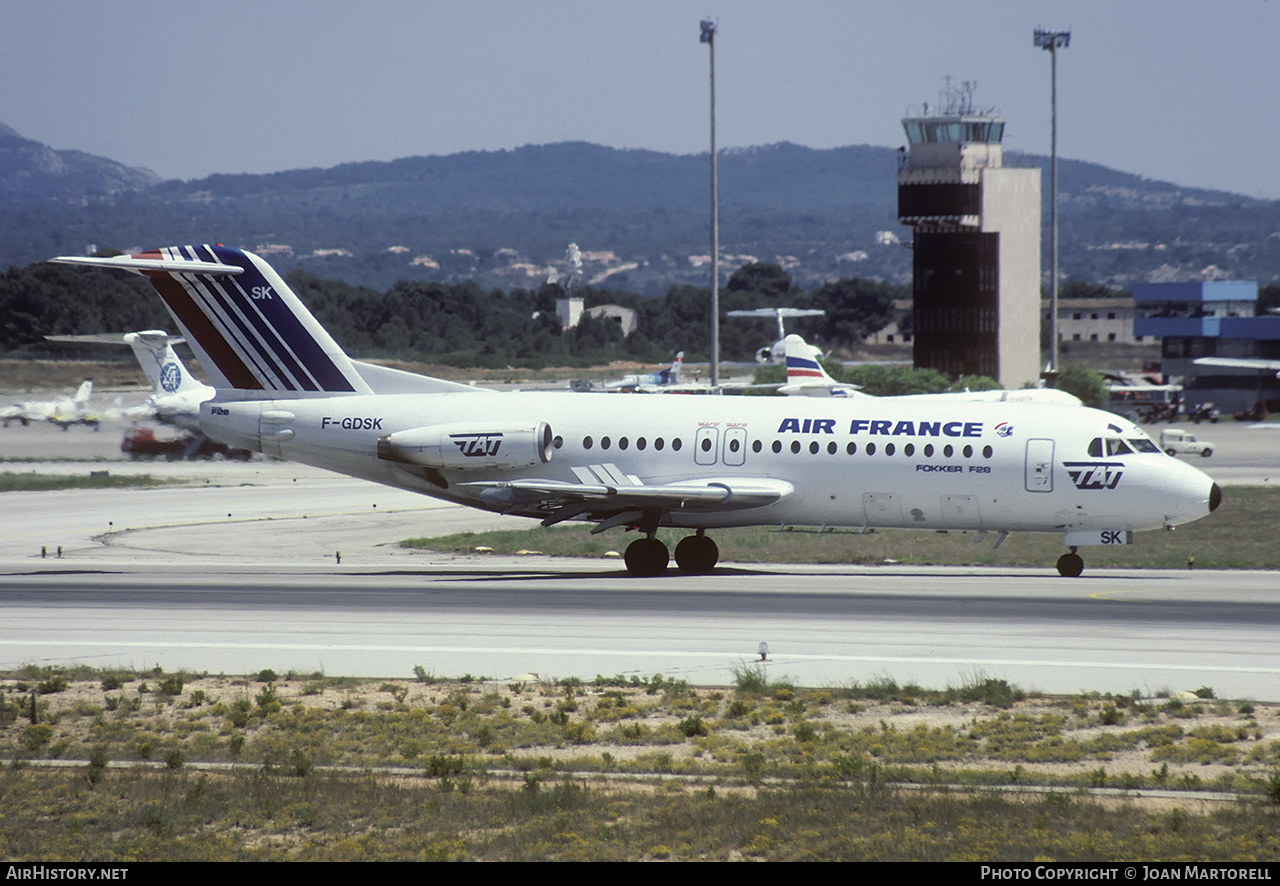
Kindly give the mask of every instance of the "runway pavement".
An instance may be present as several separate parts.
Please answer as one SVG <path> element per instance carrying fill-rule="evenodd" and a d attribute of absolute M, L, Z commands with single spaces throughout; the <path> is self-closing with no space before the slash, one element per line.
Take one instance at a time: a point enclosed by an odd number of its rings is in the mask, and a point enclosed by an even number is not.
<path fill-rule="evenodd" d="M 620 562 L 449 556 L 408 552 L 393 543 L 405 537 L 520 524 L 311 468 L 258 460 L 241 463 L 11 462 L 4 470 L 145 472 L 196 479 L 196 485 L 172 488 L 3 494 L 0 524 L 0 668 L 28 663 L 83 663 L 234 673 L 274 670 L 407 677 L 417 664 L 439 675 L 510 679 L 520 675 L 670 674 L 700 684 L 725 684 L 768 643 L 770 673 L 813 686 L 888 677 L 938 687 L 989 675 L 1046 692 L 1213 689 L 1221 696 L 1280 700 L 1280 661 L 1274 652 L 1280 615 L 1277 573 L 1091 570 L 1078 580 L 1061 579 L 1053 569 L 723 566 L 709 577 L 626 578 Z M 1219 445 L 1213 457 L 1188 459 L 1224 483 L 1273 483 L 1280 434 L 1230 425 L 1197 428 Z M 11 460 L 26 450 L 57 458 L 60 446 L 106 454 L 119 437 L 104 430 L 14 427 L 0 432 L 0 454 Z"/>
<path fill-rule="evenodd" d="M 509 682 L 531 672 L 543 677 L 668 674 L 697 684 L 732 685 L 734 670 L 754 661 L 760 642 L 768 643 L 770 674 L 806 685 L 839 685 L 887 677 L 937 688 L 992 676 L 1045 692 L 1191 690 L 1208 685 L 1221 697 L 1280 700 L 1280 663 L 1274 651 L 1280 616 L 1277 574 L 1095 570 L 1074 581 L 1031 569 L 811 567 L 723 567 L 712 576 L 633 579 L 601 562 L 497 559 L 451 561 L 410 557 L 378 568 L 237 563 L 231 567 L 127 565 L 71 560 L 66 572 L 8 573 L 0 582 L 0 666 L 69 662 L 249 674 L 263 668 L 335 675 L 410 676 L 417 664 L 440 676 L 472 675 Z"/>

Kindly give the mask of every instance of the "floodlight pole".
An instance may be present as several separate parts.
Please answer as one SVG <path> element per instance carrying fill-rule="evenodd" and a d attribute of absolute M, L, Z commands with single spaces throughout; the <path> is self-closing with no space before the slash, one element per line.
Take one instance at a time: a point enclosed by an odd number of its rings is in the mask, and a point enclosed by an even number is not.
<path fill-rule="evenodd" d="M 1059 369 L 1058 305 L 1059 293 L 1058 248 L 1057 146 L 1056 91 L 1056 50 L 1069 46 L 1070 30 L 1054 32 L 1036 29 L 1034 33 L 1034 45 L 1048 51 L 1051 57 L 1051 309 L 1051 355 L 1047 383 L 1055 388 Z"/>
<path fill-rule="evenodd" d="M 720 353 L 719 335 L 718 254 L 718 186 L 715 101 L 715 36 L 718 23 L 704 19 L 700 24 L 701 29 L 700 42 L 708 44 L 710 51 L 710 142 L 711 184 L 711 343 L 710 383 L 713 388 L 718 385 Z"/>

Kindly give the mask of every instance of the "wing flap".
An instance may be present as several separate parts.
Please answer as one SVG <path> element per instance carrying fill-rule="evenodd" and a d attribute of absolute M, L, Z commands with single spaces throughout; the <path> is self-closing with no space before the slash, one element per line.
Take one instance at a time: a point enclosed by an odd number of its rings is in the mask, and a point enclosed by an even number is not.
<path fill-rule="evenodd" d="M 655 509 L 671 511 L 707 511 L 742 510 L 770 505 L 793 493 L 795 487 L 789 482 L 768 478 L 707 478 L 673 484 L 612 485 L 601 483 L 573 483 L 561 481 L 528 479 L 504 481 L 477 481 L 458 485 L 478 492 L 487 501 L 518 506 L 559 509 L 578 502 L 587 505 L 583 512 L 609 512 L 626 509 Z"/>

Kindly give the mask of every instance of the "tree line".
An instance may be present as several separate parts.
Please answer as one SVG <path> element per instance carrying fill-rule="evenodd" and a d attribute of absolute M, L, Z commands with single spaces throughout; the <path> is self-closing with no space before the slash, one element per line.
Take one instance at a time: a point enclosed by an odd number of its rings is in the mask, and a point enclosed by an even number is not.
<path fill-rule="evenodd" d="M 552 284 L 533 289 L 485 290 L 472 280 L 455 283 L 400 281 L 384 291 L 329 279 L 296 268 L 285 276 L 288 283 L 345 350 L 353 356 L 423 361 L 463 367 L 597 365 L 619 359 L 663 363 L 682 350 L 690 362 L 709 360 L 709 301 L 705 288 L 673 285 L 664 296 L 650 297 L 590 286 L 577 291 L 587 308 L 613 303 L 637 311 L 637 331 L 625 337 L 616 321 L 585 316 L 574 329 L 563 330 L 554 308 L 563 291 Z M 147 281 L 124 272 L 39 263 L 10 269 L 0 276 L 0 351 L 13 354 L 49 352 L 53 347 L 43 336 L 174 328 L 172 321 Z M 907 288 L 859 278 L 836 279 L 806 293 L 775 263 L 746 264 L 731 276 L 721 294 L 721 311 L 781 306 L 823 309 L 827 315 L 795 321 L 787 331 L 798 332 L 825 349 L 851 347 L 897 318 L 893 300 L 910 296 Z M 752 360 L 756 349 L 773 343 L 776 331 L 773 320 L 721 319 L 721 357 L 728 361 Z"/>

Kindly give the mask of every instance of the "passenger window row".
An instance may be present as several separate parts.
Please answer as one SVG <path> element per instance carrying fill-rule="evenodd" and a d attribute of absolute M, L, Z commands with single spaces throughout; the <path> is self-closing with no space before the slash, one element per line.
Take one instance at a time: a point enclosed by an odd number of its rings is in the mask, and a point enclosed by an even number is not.
<path fill-rule="evenodd" d="M 621 437 L 614 441 L 608 436 L 602 436 L 599 441 L 600 448 L 606 450 L 615 445 L 620 450 L 627 450 L 632 444 L 627 437 Z M 642 451 L 649 447 L 649 441 L 644 437 L 637 437 L 634 442 L 635 449 Z M 660 437 L 653 440 L 652 445 L 655 450 L 660 451 L 664 449 L 666 445 L 665 439 Z M 597 444 L 590 435 L 583 438 L 582 445 L 584 449 L 591 449 Z M 679 438 L 674 438 L 670 444 L 672 451 L 680 451 L 683 444 Z"/>
<path fill-rule="evenodd" d="M 831 456 L 840 452 L 839 443 L 829 440 L 825 446 L 818 441 L 811 441 L 807 447 L 798 440 L 792 440 L 789 446 L 791 454 L 799 454 L 806 450 L 815 455 L 824 451 Z M 644 451 L 650 444 L 645 437 L 636 438 L 633 443 L 625 436 L 614 440 L 605 435 L 598 442 L 599 448 L 607 450 L 615 446 L 620 450 L 626 450 L 633 445 L 636 450 Z M 865 455 L 872 456 L 879 452 L 889 458 L 900 452 L 897 444 L 890 442 L 878 447 L 875 442 L 867 442 L 861 449 Z M 920 454 L 927 459 L 939 455 L 943 458 L 952 458 L 957 454 L 953 444 L 944 444 L 939 451 L 930 443 L 920 448 Z M 915 457 L 917 450 L 916 443 L 906 443 L 901 446 L 901 454 L 906 457 Z M 959 451 L 963 458 L 975 458 L 975 448 L 967 443 Z M 843 449 L 849 455 L 856 455 L 860 449 L 858 443 L 850 440 Z M 582 442 L 583 448 L 589 450 L 598 444 L 592 436 L 585 436 Z M 651 442 L 655 451 L 662 451 L 666 445 L 664 438 L 658 437 Z M 774 440 L 771 445 L 773 454 L 781 454 L 785 448 L 782 441 Z M 979 453 L 983 459 L 993 458 L 993 448 L 986 444 Z M 671 451 L 680 451 L 683 445 L 680 438 L 673 438 L 670 442 Z M 752 452 L 761 453 L 764 447 L 761 440 L 757 439 L 751 443 Z M 703 438 L 700 445 L 704 451 L 710 451 L 713 445 L 710 438 Z M 739 450 L 740 444 L 738 439 L 729 441 L 730 450 L 735 453 Z M 557 449 L 563 445 L 562 438 L 557 437 L 555 443 Z"/>
<path fill-rule="evenodd" d="M 899 452 L 898 444 L 890 442 L 878 447 L 876 442 L 868 442 L 861 448 L 865 455 L 872 456 L 879 452 L 890 458 Z M 933 443 L 923 445 L 919 453 L 926 458 L 933 458 L 938 452 Z M 918 448 L 913 442 L 901 445 L 902 456 L 915 457 Z M 952 458 L 957 451 L 951 443 L 941 447 L 940 455 L 944 458 Z M 806 448 L 810 454 L 818 454 L 825 449 L 819 441 L 811 441 Z M 959 450 L 964 458 L 973 458 L 976 452 L 972 445 L 966 444 Z M 825 447 L 826 454 L 833 455 L 840 451 L 839 443 L 830 440 Z M 848 455 L 855 455 L 859 450 L 858 442 L 850 441 L 845 445 L 844 450 Z M 793 440 L 789 448 L 791 453 L 798 454 L 806 449 L 800 441 Z M 981 449 L 981 456 L 986 459 L 993 458 L 994 450 L 989 444 Z M 776 454 L 783 452 L 784 445 L 782 441 L 776 440 L 772 442 L 772 451 Z M 756 440 L 753 444 L 753 451 L 760 452 L 762 448 L 762 441 Z"/>

